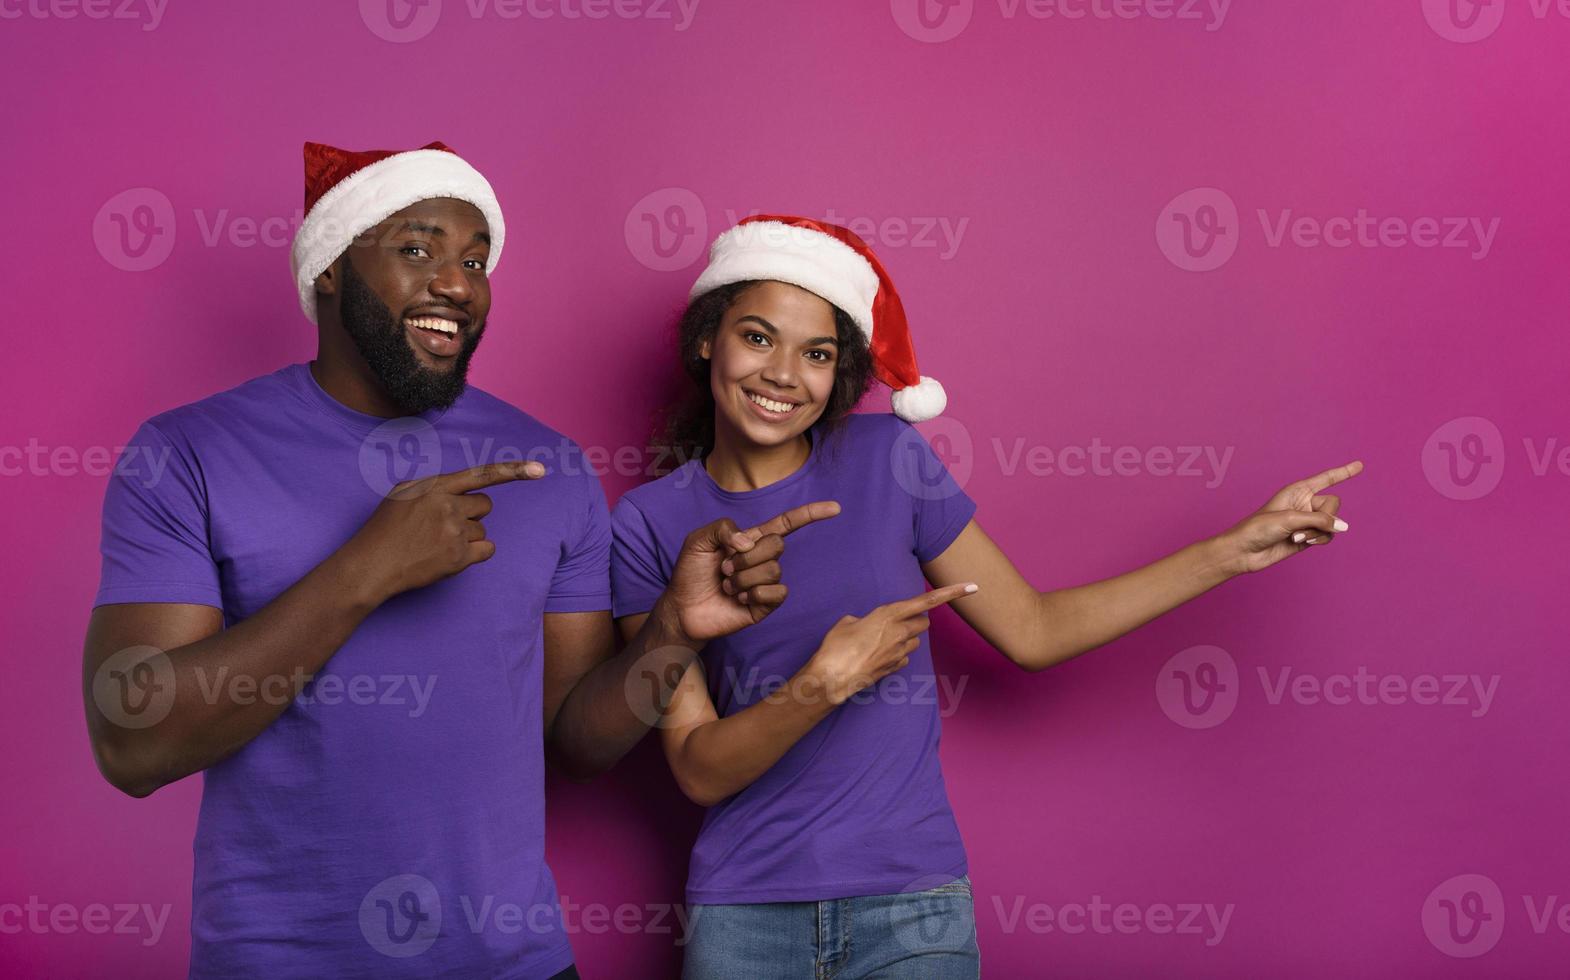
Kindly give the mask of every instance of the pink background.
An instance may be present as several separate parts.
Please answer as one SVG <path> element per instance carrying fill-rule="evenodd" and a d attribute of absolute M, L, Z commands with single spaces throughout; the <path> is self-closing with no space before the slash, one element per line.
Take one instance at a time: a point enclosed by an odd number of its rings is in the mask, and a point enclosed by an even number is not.
<path fill-rule="evenodd" d="M 384 0 L 233 5 L 171 0 L 158 21 L 87 17 L 76 5 L 5 3 L 6 58 L 8 357 L 0 398 L 7 676 L 0 783 L 0 974 L 167 977 L 185 971 L 196 778 L 133 801 L 102 782 L 89 756 L 78 686 L 80 643 L 96 581 L 102 471 L 83 473 L 75 455 L 121 444 L 143 418 L 315 354 L 286 272 L 288 232 L 255 244 L 235 220 L 293 219 L 301 198 L 300 143 L 307 138 L 360 149 L 446 140 L 489 175 L 510 218 L 490 330 L 470 378 L 592 447 L 640 446 L 672 357 L 665 333 L 711 236 L 751 209 L 865 220 L 910 309 L 923 368 L 948 386 L 951 413 L 926 429 L 980 503 L 980 520 L 1039 589 L 1113 576 L 1232 526 L 1286 482 L 1359 457 L 1367 470 L 1342 488 L 1349 529 L 1332 546 L 1222 587 L 1095 653 L 1039 676 L 1019 673 L 948 613 L 934 627 L 940 665 L 963 693 L 945 725 L 944 768 L 971 858 L 985 976 L 1541 976 L 1570 963 L 1570 934 L 1529 914 L 1570 900 L 1564 576 L 1566 466 L 1533 457 L 1570 443 L 1563 405 L 1570 17 L 1505 0 L 1463 29 L 1442 2 L 1233 3 L 1223 20 L 1037 16 L 1008 0 L 963 0 L 927 32 L 908 1 L 702 2 L 689 22 L 648 16 L 473 18 L 468 0 L 416 12 L 410 38 L 388 28 Z M 700 813 L 678 794 L 652 738 L 597 784 L 550 783 L 550 854 L 563 893 L 576 904 L 677 903 Z M 1424 674 L 1498 676 L 1490 704 L 1311 703 L 1267 693 L 1258 671 L 1324 680 L 1359 670 L 1411 684 Z M 1408 245 L 1334 247 L 1266 233 L 1288 208 L 1292 218 L 1498 219 L 1489 250 Z M 1234 906 L 1225 935 L 1041 929 L 1043 911 L 1098 897 L 1110 904 Z M 1099 476 L 1007 467 L 1013 449 L 1090 447 L 1097 443 L 1138 451 L 1208 447 L 1228 468 L 1178 476 L 1141 463 Z M 676 934 L 584 924 L 573 940 L 585 977 L 675 976 Z M 51 906 L 171 905 L 162 937 L 13 928 L 2 909 L 34 898 Z M 1237 697 L 1230 717 L 1184 717 L 1173 671 L 1208 657 Z M 1170 201 L 1202 223 L 1217 204 L 1229 260 L 1187 255 Z M 158 218 L 145 269 L 119 242 L 115 215 Z M 673 208 L 684 251 L 661 259 L 643 217 Z M 1484 900 L 1484 928 L 1448 933 L 1445 908 Z M 637 478 L 611 471 L 604 482 L 613 499 Z"/>

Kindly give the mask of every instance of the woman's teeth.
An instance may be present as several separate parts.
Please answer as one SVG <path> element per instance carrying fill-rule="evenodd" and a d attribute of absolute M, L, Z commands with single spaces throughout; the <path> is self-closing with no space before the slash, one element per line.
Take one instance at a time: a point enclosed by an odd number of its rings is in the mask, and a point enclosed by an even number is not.
<path fill-rule="evenodd" d="M 799 406 L 789 403 L 775 401 L 750 392 L 746 392 L 749 399 L 772 412 L 781 413 L 788 413 Z"/>
<path fill-rule="evenodd" d="M 457 332 L 457 324 L 452 321 L 438 317 L 418 317 L 414 318 L 407 318 L 405 322 L 412 326 L 423 329 L 437 331 L 450 336 L 455 336 Z"/>

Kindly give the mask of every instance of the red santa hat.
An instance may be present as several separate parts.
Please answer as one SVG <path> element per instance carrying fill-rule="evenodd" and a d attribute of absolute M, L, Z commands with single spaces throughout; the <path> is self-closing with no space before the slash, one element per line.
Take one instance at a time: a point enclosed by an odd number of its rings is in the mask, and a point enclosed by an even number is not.
<path fill-rule="evenodd" d="M 919 374 L 905 313 L 891 279 L 864 240 L 844 227 L 800 217 L 761 215 L 746 218 L 713 241 L 708 264 L 692 288 L 688 301 L 721 286 L 748 280 L 776 280 L 807 289 L 845 312 L 860 327 L 870 346 L 875 375 L 893 390 L 893 413 L 908 422 L 919 422 L 938 416 L 946 406 L 946 393 L 936 380 Z"/>
<path fill-rule="evenodd" d="M 486 218 L 491 240 L 486 269 L 488 275 L 497 265 L 504 241 L 504 218 L 491 186 L 481 174 L 440 141 L 410 151 L 348 151 L 308 141 L 304 145 L 306 215 L 292 242 L 291 265 L 303 313 L 314 323 L 317 319 L 314 280 L 343 253 L 355 238 L 397 212 L 417 202 L 434 198 L 453 198 L 473 204 Z"/>

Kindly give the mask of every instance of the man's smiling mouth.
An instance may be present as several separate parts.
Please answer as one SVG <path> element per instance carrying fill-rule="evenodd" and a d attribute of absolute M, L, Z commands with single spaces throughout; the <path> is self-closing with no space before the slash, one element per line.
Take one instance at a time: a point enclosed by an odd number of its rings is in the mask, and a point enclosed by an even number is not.
<path fill-rule="evenodd" d="M 423 314 L 416 316 L 405 317 L 403 321 L 406 329 L 415 340 L 417 345 L 433 356 L 444 359 L 455 356 L 461 348 L 460 333 L 468 321 L 441 315 Z"/>

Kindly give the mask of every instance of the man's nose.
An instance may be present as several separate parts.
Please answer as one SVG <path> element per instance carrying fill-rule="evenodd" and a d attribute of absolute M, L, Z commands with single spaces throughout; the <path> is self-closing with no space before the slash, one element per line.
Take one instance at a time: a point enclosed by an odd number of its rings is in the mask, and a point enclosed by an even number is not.
<path fill-rule="evenodd" d="M 440 297 L 456 305 L 465 305 L 472 299 L 473 291 L 461 261 L 443 262 L 437 269 L 429 285 L 429 290 L 433 296 Z"/>

